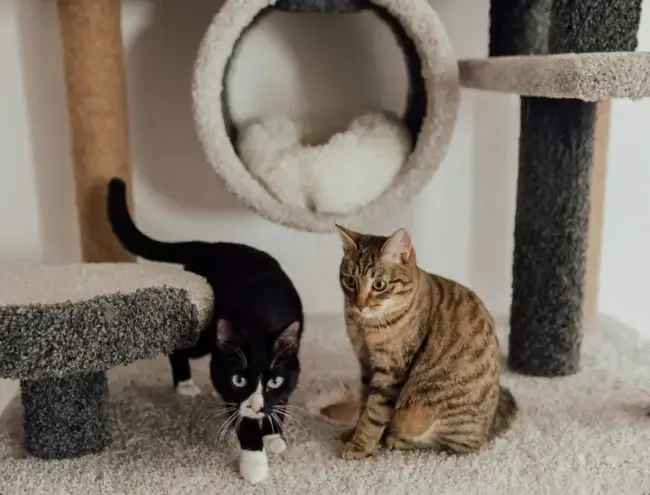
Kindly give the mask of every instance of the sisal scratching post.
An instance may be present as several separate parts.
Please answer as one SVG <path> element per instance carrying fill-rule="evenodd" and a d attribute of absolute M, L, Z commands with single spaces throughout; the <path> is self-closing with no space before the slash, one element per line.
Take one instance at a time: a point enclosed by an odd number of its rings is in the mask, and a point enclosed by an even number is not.
<path fill-rule="evenodd" d="M 513 268 L 513 287 L 509 363 L 514 370 L 524 374 L 553 377 L 575 374 L 579 369 L 582 334 L 584 289 L 596 118 L 596 104 L 577 100 L 536 98 L 522 98 L 519 163 Z M 541 52 L 544 39 L 548 53 L 570 53 L 632 51 L 636 48 L 636 36 L 640 14 L 641 0 L 621 0 L 614 11 L 609 0 L 553 0 L 547 22 L 540 14 L 549 5 L 548 0 L 493 0 L 490 56 Z M 514 12 L 525 22 L 500 25 L 500 20 L 509 17 L 503 13 Z"/>
<path fill-rule="evenodd" d="M 106 183 L 114 176 L 122 177 L 129 184 L 131 176 L 129 165 L 128 122 L 126 104 L 121 27 L 121 0 L 58 0 L 69 116 L 71 132 L 76 199 L 83 260 L 91 262 L 122 261 L 134 261 L 135 257 L 123 249 L 111 231 L 106 214 Z"/>

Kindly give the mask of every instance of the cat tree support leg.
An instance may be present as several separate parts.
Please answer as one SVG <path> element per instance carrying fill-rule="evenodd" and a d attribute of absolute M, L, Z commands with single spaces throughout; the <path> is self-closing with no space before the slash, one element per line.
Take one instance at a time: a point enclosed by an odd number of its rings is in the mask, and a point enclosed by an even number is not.
<path fill-rule="evenodd" d="M 106 184 L 111 177 L 119 176 L 129 184 L 131 177 L 129 162 L 128 122 L 126 102 L 121 24 L 121 0 L 58 0 L 58 6 L 72 143 L 72 149 L 77 208 L 83 260 L 91 262 L 135 261 L 135 257 L 126 251 L 112 233 L 106 214 Z"/>
<path fill-rule="evenodd" d="M 20 381 L 21 397 L 24 410 L 25 449 L 31 455 L 44 459 L 58 459 L 73 458 L 100 452 L 109 445 L 111 438 L 108 397 L 109 393 L 106 375 L 102 372 L 92 372 L 59 377 L 45 377 L 37 379 Z"/>
<path fill-rule="evenodd" d="M 514 370 L 524 374 L 548 377 L 570 375 L 579 371 L 582 335 L 591 192 L 597 104 L 580 101 L 522 97 L 519 164 L 515 234 L 509 363 Z M 621 0 L 613 10 L 609 0 L 493 0 L 491 11 L 491 55 L 613 51 L 633 51 L 636 47 L 636 35 L 640 18 L 641 0 Z M 519 19 L 518 23 L 506 22 L 508 18 Z"/>

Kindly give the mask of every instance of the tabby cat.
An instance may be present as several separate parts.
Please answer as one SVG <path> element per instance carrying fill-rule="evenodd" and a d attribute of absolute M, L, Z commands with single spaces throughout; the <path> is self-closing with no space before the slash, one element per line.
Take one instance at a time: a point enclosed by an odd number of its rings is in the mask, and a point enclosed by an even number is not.
<path fill-rule="evenodd" d="M 345 459 L 362 459 L 372 455 L 382 440 L 388 449 L 429 448 L 450 453 L 463 454 L 479 451 L 490 440 L 510 427 L 519 409 L 510 390 L 500 386 L 500 355 L 494 320 L 478 296 L 467 287 L 445 278 L 428 273 L 417 266 L 415 253 L 409 233 L 404 229 L 397 230 L 389 237 L 358 233 L 337 225 L 342 239 L 344 253 L 340 266 L 340 282 L 344 297 L 344 312 L 348 335 L 361 366 L 361 400 L 343 402 L 327 406 L 321 411 L 324 416 L 341 421 L 356 422 L 356 427 L 340 436 L 345 443 L 342 454 Z"/>

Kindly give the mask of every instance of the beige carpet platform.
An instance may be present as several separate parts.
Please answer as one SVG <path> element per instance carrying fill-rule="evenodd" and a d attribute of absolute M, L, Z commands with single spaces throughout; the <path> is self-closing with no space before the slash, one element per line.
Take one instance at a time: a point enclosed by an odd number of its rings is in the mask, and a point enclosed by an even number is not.
<path fill-rule="evenodd" d="M 582 372 L 575 376 L 561 379 L 528 378 L 505 373 L 504 382 L 512 388 L 523 410 L 515 427 L 481 454 L 462 458 L 448 457 L 427 452 L 390 453 L 382 450 L 372 458 L 359 462 L 343 461 L 338 454 L 340 445 L 335 438 L 341 428 L 304 413 L 299 417 L 301 425 L 291 424 L 289 450 L 270 459 L 270 477 L 257 486 L 247 485 L 236 471 L 236 446 L 232 434 L 219 442 L 217 433 L 222 421 L 213 418 L 219 403 L 211 396 L 205 359 L 194 364 L 196 378 L 206 395 L 196 398 L 178 397 L 171 391 L 169 367 L 164 357 L 109 371 L 114 422 L 114 441 L 108 452 L 75 460 L 45 462 L 25 456 L 21 446 L 22 431 L 19 401 L 15 400 L 0 418 L 0 495 L 76 494 L 185 494 L 210 495 L 255 493 L 276 494 L 395 494 L 480 495 L 589 494 L 641 495 L 650 493 L 650 349 L 650 343 L 612 321 L 602 321 L 600 328 L 586 334 Z M 304 374 L 293 404 L 308 409 L 355 381 L 356 366 L 344 336 L 341 317 L 310 317 L 303 354 Z"/>
<path fill-rule="evenodd" d="M 650 52 L 615 53 L 560 54 L 525 56 L 510 56 L 463 60 L 459 61 L 460 81 L 462 86 L 468 88 L 536 97 L 561 98 L 574 98 L 586 101 L 595 101 L 613 99 L 623 99 L 640 100 L 650 96 Z"/>

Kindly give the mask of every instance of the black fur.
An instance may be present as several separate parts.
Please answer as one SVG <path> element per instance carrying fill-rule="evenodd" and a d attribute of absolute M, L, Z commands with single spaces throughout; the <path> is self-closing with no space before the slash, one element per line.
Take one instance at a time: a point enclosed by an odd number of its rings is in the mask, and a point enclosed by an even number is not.
<path fill-rule="evenodd" d="M 182 264 L 186 270 L 206 278 L 214 293 L 214 312 L 210 323 L 203 331 L 194 347 L 174 351 L 170 356 L 174 386 L 191 378 L 190 359 L 204 356 L 211 353 L 211 378 L 216 391 L 221 395 L 230 411 L 236 414 L 241 403 L 253 393 L 259 381 L 263 384 L 264 412 L 267 416 L 260 428 L 256 420 L 239 420 L 238 436 L 244 450 L 261 450 L 262 435 L 277 433 L 284 415 L 282 411 L 298 382 L 300 368 L 298 353 L 304 325 L 304 317 L 301 299 L 293 284 L 276 259 L 267 253 L 247 245 L 225 242 L 212 243 L 196 241 L 166 243 L 152 239 L 139 230 L 130 216 L 126 200 L 126 187 L 122 180 L 115 178 L 109 182 L 107 203 L 109 220 L 114 233 L 127 249 L 138 256 L 155 261 Z M 236 387 L 233 382 L 233 375 L 241 375 L 247 379 L 246 386 Z M 268 381 L 275 376 L 282 376 L 282 385 L 277 388 L 268 387 Z M 275 423 L 270 419 L 273 412 Z"/>

